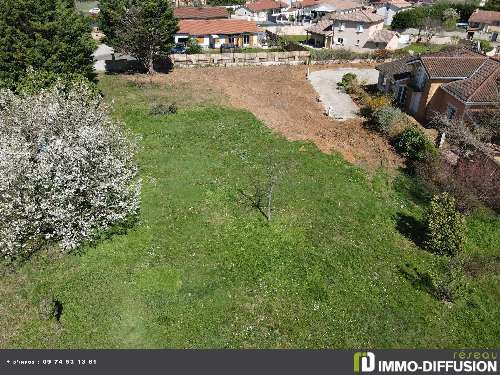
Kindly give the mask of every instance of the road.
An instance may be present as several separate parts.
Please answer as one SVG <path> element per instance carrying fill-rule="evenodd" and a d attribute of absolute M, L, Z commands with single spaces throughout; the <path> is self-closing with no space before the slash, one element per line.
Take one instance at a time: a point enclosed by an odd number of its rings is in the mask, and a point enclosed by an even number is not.
<path fill-rule="evenodd" d="M 309 79 L 312 85 L 319 95 L 321 101 L 326 111 L 331 107 L 331 116 L 339 120 L 344 120 L 358 117 L 358 108 L 349 95 L 337 89 L 337 83 L 341 81 L 343 74 L 350 72 L 356 74 L 359 80 L 364 81 L 368 84 L 375 84 L 378 80 L 378 71 L 374 69 L 340 68 L 338 69 L 322 70 L 313 72 L 309 75 Z"/>

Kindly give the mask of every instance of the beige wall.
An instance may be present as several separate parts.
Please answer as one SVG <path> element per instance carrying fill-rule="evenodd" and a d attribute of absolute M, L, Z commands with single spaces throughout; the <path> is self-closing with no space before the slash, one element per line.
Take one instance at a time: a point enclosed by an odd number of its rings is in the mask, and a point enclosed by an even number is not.
<path fill-rule="evenodd" d="M 334 44 L 331 48 L 348 48 L 354 50 L 363 50 L 366 48 L 363 48 L 368 40 L 372 36 L 375 31 L 383 29 L 383 21 L 376 24 L 371 24 L 355 22 L 345 21 L 335 21 L 334 26 Z M 363 25 L 363 32 L 357 32 L 358 25 Z M 338 38 L 343 38 L 343 45 L 338 44 Z M 343 31 L 340 30 L 340 26 L 342 23 L 346 26 Z"/>

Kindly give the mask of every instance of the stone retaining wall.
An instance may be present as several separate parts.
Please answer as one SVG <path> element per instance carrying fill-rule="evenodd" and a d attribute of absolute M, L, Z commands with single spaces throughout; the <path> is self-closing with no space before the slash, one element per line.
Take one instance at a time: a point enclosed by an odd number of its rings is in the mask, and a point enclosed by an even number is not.
<path fill-rule="evenodd" d="M 291 65 L 308 63 L 310 59 L 310 51 L 292 51 L 290 52 L 269 52 L 247 53 L 228 53 L 206 54 L 196 54 L 192 55 L 182 54 L 171 55 L 170 58 L 175 67 L 189 67 L 212 66 L 230 66 L 253 65 L 272 65 L 287 64 Z"/>

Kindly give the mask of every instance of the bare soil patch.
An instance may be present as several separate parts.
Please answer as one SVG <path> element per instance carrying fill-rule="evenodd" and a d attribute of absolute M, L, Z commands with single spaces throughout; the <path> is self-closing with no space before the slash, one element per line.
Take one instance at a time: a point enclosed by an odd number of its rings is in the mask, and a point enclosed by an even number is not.
<path fill-rule="evenodd" d="M 202 92 L 206 92 L 208 87 L 214 95 L 220 94 L 228 105 L 247 110 L 251 112 L 273 130 L 291 140 L 306 140 L 314 142 L 325 153 L 338 152 L 349 162 L 372 169 L 380 167 L 394 169 L 402 164 L 401 158 L 393 152 L 391 147 L 384 138 L 364 128 L 360 118 L 341 122 L 325 116 L 322 106 L 318 99 L 318 95 L 306 78 L 308 66 L 294 66 L 245 67 L 229 68 L 207 68 L 177 69 L 166 75 L 158 75 L 152 78 L 154 82 L 166 84 L 171 87 L 188 85 L 192 87 L 196 96 L 197 87 Z M 320 65 L 309 66 L 310 71 L 325 69 L 333 69 L 351 66 L 348 64 Z M 371 67 L 367 64 L 355 64 L 357 68 Z"/>

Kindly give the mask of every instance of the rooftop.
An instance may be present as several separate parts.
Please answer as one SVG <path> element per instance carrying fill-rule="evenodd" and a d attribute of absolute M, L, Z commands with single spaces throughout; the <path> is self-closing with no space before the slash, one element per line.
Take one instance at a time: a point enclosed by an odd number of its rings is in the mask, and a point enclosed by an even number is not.
<path fill-rule="evenodd" d="M 492 11 L 488 11 L 476 9 L 472 14 L 469 19 L 469 22 L 475 22 L 479 23 L 492 24 L 496 22 L 500 22 L 500 12 Z"/>
<path fill-rule="evenodd" d="M 253 12 L 258 12 L 268 10 L 279 9 L 288 7 L 288 5 L 284 3 L 279 1 L 269 0 L 256 0 L 258 1 L 254 1 L 246 2 L 244 6 L 244 7 L 252 11 Z"/>
<path fill-rule="evenodd" d="M 332 7 L 338 10 L 344 10 L 360 8 L 363 6 L 359 1 L 351 0 L 303 0 L 299 1 L 293 2 L 293 6 L 297 8 L 312 7 L 320 5 L 327 5 Z"/>
<path fill-rule="evenodd" d="M 181 19 L 208 19 L 227 18 L 229 17 L 229 13 L 225 7 L 180 7 L 174 9 L 174 14 L 176 18 Z"/>
<path fill-rule="evenodd" d="M 344 21 L 348 21 L 364 23 L 374 23 L 383 22 L 384 17 L 373 12 L 369 10 L 359 10 L 349 13 L 335 13 L 330 15 L 330 19 L 335 20 Z"/>
<path fill-rule="evenodd" d="M 234 19 L 213 19 L 211 20 L 181 20 L 179 23 L 179 29 L 178 33 L 182 34 L 197 35 L 222 34 L 230 34 L 253 33 L 260 32 L 261 30 L 254 21 L 250 21 Z"/>
<path fill-rule="evenodd" d="M 333 22 L 330 20 L 322 20 L 315 24 L 314 24 L 308 28 L 306 28 L 306 31 L 317 34 L 324 35 L 332 34 L 331 25 L 332 27 Z"/>
<path fill-rule="evenodd" d="M 468 78 L 448 83 L 441 86 L 444 90 L 454 96 L 458 99 L 466 103 L 492 103 L 499 102 L 500 74 L 500 61 L 493 59 L 486 59 L 472 75 Z"/>
<path fill-rule="evenodd" d="M 421 56 L 413 61 L 419 60 L 425 68 L 428 75 L 431 79 L 443 78 L 447 78 L 451 79 L 456 78 L 467 78 L 473 74 L 481 65 L 488 58 L 483 55 L 465 48 L 439 52 Z"/>
<path fill-rule="evenodd" d="M 379 43 L 387 43 L 393 39 L 394 37 L 398 35 L 395 31 L 385 30 L 378 30 L 375 32 L 373 34 L 369 39 L 370 42 Z"/>
<path fill-rule="evenodd" d="M 391 5 L 395 7 L 400 9 L 409 8 L 413 6 L 413 4 L 404 0 L 388 0 L 386 1 L 383 0 L 375 2 L 371 4 L 378 7 L 382 6 Z"/>

